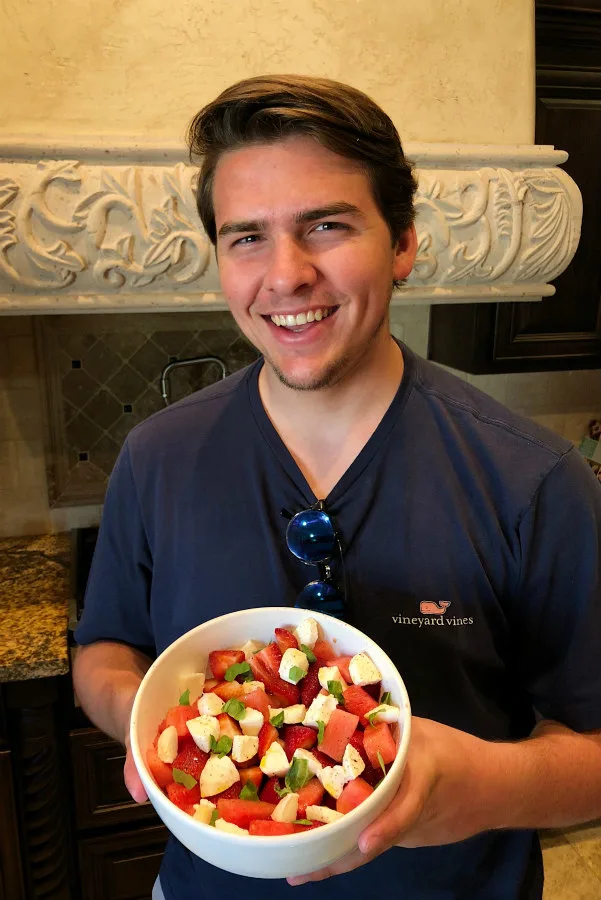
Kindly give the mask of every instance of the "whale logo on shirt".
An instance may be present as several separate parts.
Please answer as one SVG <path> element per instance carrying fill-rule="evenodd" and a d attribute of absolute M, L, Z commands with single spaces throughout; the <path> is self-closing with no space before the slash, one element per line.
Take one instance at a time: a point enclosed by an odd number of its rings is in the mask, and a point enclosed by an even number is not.
<path fill-rule="evenodd" d="M 450 601 L 442 601 L 439 603 L 432 601 L 421 601 L 419 608 L 421 614 L 430 616 L 433 615 L 442 616 L 451 603 Z"/>

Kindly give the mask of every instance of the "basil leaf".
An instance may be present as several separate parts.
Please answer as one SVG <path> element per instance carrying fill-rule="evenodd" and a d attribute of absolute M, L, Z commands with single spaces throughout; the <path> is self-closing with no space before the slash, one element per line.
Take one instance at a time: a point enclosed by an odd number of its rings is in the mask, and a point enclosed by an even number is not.
<path fill-rule="evenodd" d="M 317 720 L 318 730 L 318 734 L 317 743 L 320 744 L 322 743 L 324 737 L 325 727 L 325 723 L 321 720 Z"/>
<path fill-rule="evenodd" d="M 188 688 L 180 697 L 179 700 L 179 705 L 190 705 L 190 692 Z"/>
<path fill-rule="evenodd" d="M 249 662 L 245 661 L 244 662 L 232 664 L 226 671 L 224 675 L 224 679 L 229 682 L 235 680 L 237 676 L 242 675 L 252 674 Z"/>
<path fill-rule="evenodd" d="M 336 680 L 326 682 L 329 693 L 333 695 L 336 699 L 340 705 L 344 705 L 341 681 Z"/>
<path fill-rule="evenodd" d="M 197 785 L 197 781 L 192 776 L 185 772 L 175 767 L 172 769 L 172 773 L 174 782 L 181 784 L 187 789 L 189 790 Z"/>
<path fill-rule="evenodd" d="M 306 819 L 297 819 L 291 824 L 298 825 L 310 825 L 314 824 L 312 820 Z"/>
<path fill-rule="evenodd" d="M 281 727 L 284 722 L 284 711 L 282 710 L 270 719 L 270 724 L 277 728 Z"/>
<path fill-rule="evenodd" d="M 366 714 L 366 718 L 371 726 L 374 727 L 376 726 L 375 718 L 378 713 L 378 709 L 377 707 L 372 710 Z"/>
<path fill-rule="evenodd" d="M 288 676 L 291 681 L 296 685 L 301 679 L 305 677 L 306 673 L 303 669 L 297 666 L 292 666 L 289 672 Z"/>
<path fill-rule="evenodd" d="M 383 782 L 384 778 L 383 776 L 382 778 L 378 780 L 378 781 L 374 786 L 374 790 Z"/>
<path fill-rule="evenodd" d="M 217 809 L 214 809 L 211 814 L 211 818 L 209 824 L 209 825 L 214 826 L 217 819 L 221 817 Z"/>
<path fill-rule="evenodd" d="M 316 657 L 313 651 L 306 645 L 300 643 L 300 650 L 305 653 L 309 662 L 311 663 L 316 662 Z"/>
<path fill-rule="evenodd" d="M 285 778 L 285 785 L 292 791 L 298 791 L 308 783 L 313 777 L 309 769 L 307 760 L 299 757 L 293 757 L 291 766 Z"/>
<path fill-rule="evenodd" d="M 224 705 L 222 711 L 238 721 L 245 717 L 244 716 L 246 712 L 246 707 L 244 703 L 235 698 L 230 698 Z"/>
<path fill-rule="evenodd" d="M 217 741 L 212 734 L 211 736 L 210 745 L 211 751 L 217 754 L 220 758 L 229 753 L 232 747 L 232 738 L 227 735 L 222 735 Z"/>
<path fill-rule="evenodd" d="M 385 766 L 381 752 L 378 751 L 377 754 L 378 761 L 382 769 L 384 775 L 387 775 Z"/>
<path fill-rule="evenodd" d="M 253 782 L 249 780 L 242 788 L 239 795 L 239 799 L 245 800 L 258 801 L 259 799 L 257 787 Z"/>
<path fill-rule="evenodd" d="M 288 787 L 280 788 L 276 785 L 274 785 L 274 790 L 279 797 L 281 798 L 285 796 L 290 793 L 291 793 L 291 789 Z"/>
<path fill-rule="evenodd" d="M 388 706 L 391 702 L 391 693 L 388 691 L 383 694 L 381 699 L 380 702 L 382 704 L 388 704 Z"/>

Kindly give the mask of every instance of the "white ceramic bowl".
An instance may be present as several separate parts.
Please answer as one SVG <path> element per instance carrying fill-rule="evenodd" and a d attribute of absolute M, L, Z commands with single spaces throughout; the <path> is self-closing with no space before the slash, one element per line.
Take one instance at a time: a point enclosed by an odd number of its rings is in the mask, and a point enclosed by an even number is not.
<path fill-rule="evenodd" d="M 411 713 L 408 695 L 401 676 L 388 656 L 364 633 L 334 618 L 316 612 L 286 607 L 269 607 L 244 610 L 213 619 L 189 631 L 167 648 L 150 667 L 140 686 L 133 706 L 130 731 L 132 752 L 137 769 L 152 804 L 165 825 L 191 852 L 210 863 L 232 873 L 258 878 L 281 878 L 309 873 L 330 864 L 357 846 L 358 838 L 368 825 L 388 806 L 399 787 L 409 746 Z M 337 655 L 351 655 L 363 651 L 367 652 L 382 674 L 382 689 L 391 693 L 391 702 L 401 707 L 400 725 L 392 726 L 398 746 L 398 753 L 383 781 L 367 799 L 337 822 L 302 833 L 283 836 L 250 836 L 225 833 L 197 821 L 172 804 L 155 782 L 146 765 L 146 749 L 152 745 L 159 725 L 169 708 L 178 703 L 178 676 L 187 671 L 206 671 L 209 651 L 242 646 L 249 639 L 273 641 L 275 627 L 294 627 L 309 615 L 319 621 L 323 637 L 330 641 Z"/>

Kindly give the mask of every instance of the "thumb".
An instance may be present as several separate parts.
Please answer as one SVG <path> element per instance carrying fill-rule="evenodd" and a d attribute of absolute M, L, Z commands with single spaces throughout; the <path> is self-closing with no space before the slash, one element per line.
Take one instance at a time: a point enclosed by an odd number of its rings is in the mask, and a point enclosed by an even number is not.
<path fill-rule="evenodd" d="M 128 741 L 126 742 L 126 758 L 124 766 L 124 779 L 127 789 L 132 797 L 137 803 L 141 803 L 147 800 L 148 796 L 138 773 Z"/>
<path fill-rule="evenodd" d="M 386 810 L 364 831 L 359 840 L 359 848 L 364 854 L 380 853 L 397 843 L 401 835 L 410 829 L 419 817 L 423 808 L 425 798 L 423 793 L 416 789 L 415 781 L 411 779 L 410 773 L 406 771 L 401 787 Z"/>

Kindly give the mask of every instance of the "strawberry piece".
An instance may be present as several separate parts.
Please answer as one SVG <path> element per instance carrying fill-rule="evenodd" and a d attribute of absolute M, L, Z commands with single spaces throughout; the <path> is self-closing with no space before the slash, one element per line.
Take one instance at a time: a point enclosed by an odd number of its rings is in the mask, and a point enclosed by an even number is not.
<path fill-rule="evenodd" d="M 258 749 L 258 754 L 261 759 L 269 747 L 278 737 L 278 730 L 268 722 L 265 722 L 260 731 L 258 736 L 259 740 Z"/>
<path fill-rule="evenodd" d="M 330 757 L 325 754 L 315 747 L 311 751 L 315 757 L 322 765 L 327 766 L 331 766 L 335 764 L 335 761 Z"/>
<path fill-rule="evenodd" d="M 160 760 L 155 747 L 150 747 L 147 752 L 147 765 L 158 786 L 163 789 L 173 781 L 172 770 L 172 766 Z"/>
<path fill-rule="evenodd" d="M 364 763 L 368 763 L 369 761 L 366 753 L 365 752 L 363 741 L 363 732 L 358 728 L 349 739 L 349 743 L 358 751 L 362 758 Z"/>
<path fill-rule="evenodd" d="M 377 701 L 379 701 L 380 696 L 381 692 L 381 681 L 373 684 L 364 685 L 363 688 L 371 697 Z"/>
<path fill-rule="evenodd" d="M 319 661 L 310 664 L 306 675 L 301 682 L 301 703 L 308 707 L 320 691 L 321 687 L 318 676 L 320 665 Z"/>
<path fill-rule="evenodd" d="M 203 751 L 196 745 L 190 736 L 190 740 L 184 739 L 180 742 L 179 751 L 173 763 L 173 767 L 181 770 L 190 775 L 198 781 L 201 773 L 209 758 L 210 754 Z"/>
<path fill-rule="evenodd" d="M 335 658 L 336 654 L 330 643 L 326 640 L 320 638 L 315 644 L 313 648 L 313 652 L 321 667 L 328 665 L 328 660 Z"/>
<path fill-rule="evenodd" d="M 198 710 L 196 705 L 192 706 L 188 705 L 178 705 L 173 707 L 169 710 L 165 719 L 166 727 L 173 725 L 176 729 L 179 739 L 189 737 L 189 732 L 186 724 L 189 719 L 194 718 L 198 716 Z"/>
<path fill-rule="evenodd" d="M 250 822 L 248 829 L 250 835 L 269 836 L 287 835 L 295 833 L 295 827 L 292 823 L 282 822 L 266 819 L 255 819 Z"/>
<path fill-rule="evenodd" d="M 287 683 L 276 674 L 268 668 L 263 660 L 258 658 L 265 651 L 261 651 L 249 660 L 254 679 L 263 682 L 266 691 L 274 696 L 279 706 L 284 706 L 293 705 L 299 703 L 300 693 L 299 689 L 294 685 Z M 274 645 L 278 651 L 277 645 Z"/>
<path fill-rule="evenodd" d="M 232 698 L 239 698 L 243 693 L 243 686 L 235 680 L 231 682 L 221 682 L 214 688 L 213 692 L 223 700 L 226 702 Z"/>
<path fill-rule="evenodd" d="M 275 633 L 276 641 L 282 654 L 288 649 L 299 649 L 298 641 L 294 635 L 289 630 L 282 628 L 276 628 Z"/>
<path fill-rule="evenodd" d="M 351 685 L 343 691 L 344 707 L 348 712 L 359 716 L 361 724 L 365 727 L 370 727 L 365 715 L 379 704 L 361 686 Z"/>
<path fill-rule="evenodd" d="M 284 786 L 280 783 L 280 779 L 276 776 L 274 776 L 269 778 L 260 793 L 260 799 L 266 802 L 277 804 L 281 798 L 279 796 L 275 790 L 276 786 L 279 790 Z"/>
<path fill-rule="evenodd" d="M 341 794 L 337 800 L 336 804 L 336 808 L 338 812 L 345 814 L 357 807 L 361 802 L 373 793 L 374 788 L 360 777 L 357 777 L 345 785 Z"/>
<path fill-rule="evenodd" d="M 191 815 L 194 815 L 194 804 L 200 803 L 200 789 L 197 784 L 193 788 L 187 789 L 184 785 L 173 782 L 168 784 L 166 789 L 168 798 L 183 811 Z"/>
<path fill-rule="evenodd" d="M 314 746 L 317 740 L 317 733 L 315 729 L 307 726 L 299 725 L 287 725 L 282 730 L 282 734 L 284 741 L 284 749 L 289 761 L 291 759 L 296 749 L 300 748 L 308 750 Z"/>
<path fill-rule="evenodd" d="M 276 675 L 279 673 L 279 668 L 283 655 L 277 643 L 272 642 L 262 650 L 252 656 L 249 661 L 252 669 L 252 662 L 255 661 L 265 666 L 267 670 Z"/>
<path fill-rule="evenodd" d="M 230 666 L 234 664 L 244 662 L 245 656 L 243 650 L 225 649 L 213 651 L 209 653 L 209 664 L 214 678 L 223 680 L 225 673 Z"/>
<path fill-rule="evenodd" d="M 236 782 L 228 788 L 218 794 L 205 798 L 216 804 L 219 799 L 238 799 L 242 786 L 242 781 Z"/>
<path fill-rule="evenodd" d="M 263 773 L 259 766 L 251 766 L 247 768 L 240 768 L 240 781 L 242 786 L 251 781 L 259 790 L 263 779 Z"/>
<path fill-rule="evenodd" d="M 297 818 L 304 818 L 306 813 L 307 806 L 314 805 L 320 805 L 322 801 L 324 793 L 324 788 L 317 777 L 314 777 L 305 785 L 297 791 L 298 795 L 298 809 Z"/>
<path fill-rule="evenodd" d="M 374 767 L 367 761 L 365 768 L 361 774 L 361 778 L 374 788 L 382 779 L 384 774 L 380 766 Z"/>
<path fill-rule="evenodd" d="M 270 819 L 276 805 L 259 800 L 223 799 L 217 800 L 217 808 L 221 817 L 227 821 L 237 825 L 242 828 L 248 829 L 250 822 L 256 819 Z"/>
<path fill-rule="evenodd" d="M 242 733 L 241 729 L 236 720 L 232 719 L 227 713 L 221 713 L 216 716 L 219 723 L 220 731 L 220 736 L 227 735 L 233 739 L 234 736 L 241 735 Z"/>

